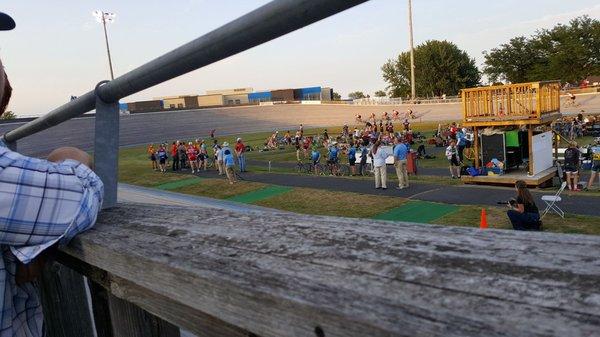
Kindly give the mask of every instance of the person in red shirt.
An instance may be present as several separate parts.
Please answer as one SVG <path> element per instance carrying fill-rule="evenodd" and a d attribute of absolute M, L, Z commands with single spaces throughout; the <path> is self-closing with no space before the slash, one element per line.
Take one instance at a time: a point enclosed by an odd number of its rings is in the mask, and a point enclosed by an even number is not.
<path fill-rule="evenodd" d="M 188 159 L 192 172 L 193 173 L 195 173 L 197 168 L 197 155 L 198 153 L 192 142 L 189 142 L 186 151 Z"/>
<path fill-rule="evenodd" d="M 179 144 L 179 141 L 172 143 L 171 151 L 172 159 L 173 159 L 172 170 L 175 171 L 179 170 L 180 168 L 179 164 L 180 162 L 177 149 Z"/>
<path fill-rule="evenodd" d="M 236 144 L 235 147 L 235 152 L 238 159 L 239 166 L 240 170 L 240 172 L 246 172 L 245 155 L 244 156 L 245 150 L 245 146 L 241 138 L 237 138 Z"/>

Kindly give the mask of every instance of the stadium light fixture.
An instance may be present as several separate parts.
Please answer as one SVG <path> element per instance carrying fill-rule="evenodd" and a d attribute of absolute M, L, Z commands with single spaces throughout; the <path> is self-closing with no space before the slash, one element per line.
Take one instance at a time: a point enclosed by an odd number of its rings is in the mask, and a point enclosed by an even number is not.
<path fill-rule="evenodd" d="M 96 19 L 99 23 L 102 23 L 104 31 L 106 47 L 108 56 L 109 66 L 110 70 L 111 80 L 114 80 L 114 76 L 112 63 L 110 51 L 108 38 L 106 24 L 109 23 L 114 23 L 116 17 L 115 13 L 106 12 L 97 10 L 92 13 L 92 14 Z"/>

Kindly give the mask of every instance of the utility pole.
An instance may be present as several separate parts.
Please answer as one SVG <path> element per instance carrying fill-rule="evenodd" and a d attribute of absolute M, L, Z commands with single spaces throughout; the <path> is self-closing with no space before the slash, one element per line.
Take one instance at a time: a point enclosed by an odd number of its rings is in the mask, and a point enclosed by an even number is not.
<path fill-rule="evenodd" d="M 110 70 L 111 80 L 114 80 L 114 75 L 110 50 L 106 26 L 107 22 L 113 23 L 116 15 L 114 13 L 110 13 L 102 11 L 94 11 L 93 14 L 97 19 L 101 24 L 102 22 L 105 38 L 105 40 L 108 58 L 109 66 Z"/>
<path fill-rule="evenodd" d="M 410 55 L 410 59 L 411 81 L 411 100 L 414 102 L 416 99 L 415 76 L 414 54 L 413 35 L 412 11 L 412 0 L 408 0 L 409 32 Z"/>

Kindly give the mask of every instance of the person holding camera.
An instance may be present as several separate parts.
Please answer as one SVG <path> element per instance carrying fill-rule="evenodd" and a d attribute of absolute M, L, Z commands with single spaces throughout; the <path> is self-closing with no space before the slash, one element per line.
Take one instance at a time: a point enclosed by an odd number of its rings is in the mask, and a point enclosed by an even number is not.
<path fill-rule="evenodd" d="M 517 193 L 517 197 L 509 202 L 509 206 L 511 209 L 507 211 L 507 215 L 511 222 L 514 230 L 536 231 L 541 230 L 540 214 L 531 194 L 529 191 L 525 182 L 521 180 L 516 182 L 515 186 Z"/>

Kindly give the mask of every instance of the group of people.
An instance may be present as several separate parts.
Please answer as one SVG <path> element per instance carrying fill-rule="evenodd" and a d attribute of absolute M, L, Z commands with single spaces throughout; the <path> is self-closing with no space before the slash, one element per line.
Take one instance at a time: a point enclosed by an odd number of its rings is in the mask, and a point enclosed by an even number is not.
<path fill-rule="evenodd" d="M 192 174 L 202 170 L 206 171 L 213 165 L 220 175 L 226 175 L 230 183 L 233 184 L 237 181 L 235 172 L 236 158 L 241 172 L 246 172 L 246 160 L 245 156 L 246 148 L 241 138 L 237 138 L 235 145 L 232 150 L 228 142 L 220 144 L 214 137 L 214 130 L 211 132 L 212 142 L 210 153 L 204 140 L 198 139 L 192 142 L 177 141 L 173 141 L 169 149 L 166 143 L 159 144 L 157 148 L 152 144 L 148 145 L 147 152 L 153 170 L 166 173 L 168 165 L 168 160 L 172 161 L 171 167 L 173 172 L 190 169 Z"/>

